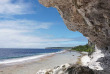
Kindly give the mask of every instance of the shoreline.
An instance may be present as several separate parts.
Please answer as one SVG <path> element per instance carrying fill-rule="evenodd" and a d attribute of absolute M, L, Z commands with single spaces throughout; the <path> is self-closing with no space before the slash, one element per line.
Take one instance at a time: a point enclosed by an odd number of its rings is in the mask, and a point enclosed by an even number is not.
<path fill-rule="evenodd" d="M 78 56 L 82 55 L 81 54 L 76 52 L 71 52 L 65 51 L 67 52 L 58 53 L 60 54 L 55 54 L 41 58 L 38 62 L 38 60 L 25 61 L 24 63 L 10 64 L 8 64 L 0 65 L 0 74 L 36 74 L 37 72 L 38 71 L 42 69 L 43 70 L 44 69 L 48 69 L 53 68 L 60 65 L 67 63 L 76 63 L 78 58 Z"/>
<path fill-rule="evenodd" d="M 38 61 L 46 57 L 47 57 L 58 54 L 66 52 L 69 52 L 66 50 L 62 50 L 64 51 L 61 51 L 53 53 L 47 53 L 39 55 L 30 56 L 24 57 L 20 58 L 22 57 L 18 58 L 16 58 L 8 59 L 0 60 L 0 65 L 7 64 L 11 64 L 24 63 L 26 61 L 27 63 L 27 61 L 31 62 L 29 61 L 34 61 L 34 60 Z"/>

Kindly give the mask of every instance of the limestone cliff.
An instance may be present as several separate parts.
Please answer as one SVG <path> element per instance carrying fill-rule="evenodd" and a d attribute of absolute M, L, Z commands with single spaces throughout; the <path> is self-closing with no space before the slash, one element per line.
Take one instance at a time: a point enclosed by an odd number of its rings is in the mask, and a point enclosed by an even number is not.
<path fill-rule="evenodd" d="M 97 70 L 103 70 L 107 72 L 110 72 L 110 53 L 109 55 L 110 51 L 110 0 L 39 0 L 40 3 L 47 7 L 53 7 L 57 8 L 57 9 L 64 21 L 68 28 L 69 29 L 73 31 L 78 31 L 80 32 L 92 42 L 96 45 L 96 50 L 90 57 L 91 61 L 88 63 L 87 63 L 90 68 Z"/>

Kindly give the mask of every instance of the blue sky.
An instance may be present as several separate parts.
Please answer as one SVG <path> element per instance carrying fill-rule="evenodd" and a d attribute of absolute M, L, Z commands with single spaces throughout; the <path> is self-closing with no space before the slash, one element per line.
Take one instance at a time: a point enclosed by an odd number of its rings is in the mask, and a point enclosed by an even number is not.
<path fill-rule="evenodd" d="M 61 17 L 56 9 L 51 7 L 49 8 L 44 7 L 43 5 L 39 4 L 38 0 L 0 0 L 0 47 L 3 48 L 37 48 L 54 47 L 61 47 L 66 46 L 66 47 L 79 45 L 83 45 L 87 43 L 87 39 L 80 33 L 79 32 L 75 32 L 68 30 Z"/>

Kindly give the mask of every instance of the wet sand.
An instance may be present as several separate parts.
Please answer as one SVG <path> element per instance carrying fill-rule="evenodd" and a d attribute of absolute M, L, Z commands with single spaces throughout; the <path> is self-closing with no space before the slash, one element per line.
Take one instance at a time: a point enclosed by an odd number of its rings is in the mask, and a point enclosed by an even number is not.
<path fill-rule="evenodd" d="M 47 69 L 52 68 L 52 69 L 56 66 L 57 66 L 67 63 L 72 63 L 72 64 L 76 63 L 76 62 L 78 58 L 79 55 L 80 57 L 80 53 L 76 52 L 64 52 L 66 53 L 61 53 L 55 54 L 41 58 L 40 58 L 39 62 L 36 58 L 36 61 L 34 58 L 34 60 L 17 63 L 5 64 L 0 65 L 0 74 L 36 74 L 37 71 L 41 69 Z"/>

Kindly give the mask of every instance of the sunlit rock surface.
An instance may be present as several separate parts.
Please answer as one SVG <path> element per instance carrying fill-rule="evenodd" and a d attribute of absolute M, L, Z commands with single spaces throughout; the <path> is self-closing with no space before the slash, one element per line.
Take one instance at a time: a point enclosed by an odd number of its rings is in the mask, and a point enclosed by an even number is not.
<path fill-rule="evenodd" d="M 93 42 L 96 46 L 96 51 L 90 56 L 89 56 L 91 61 L 88 64 L 89 68 L 97 70 L 102 70 L 106 72 L 109 72 L 110 74 L 110 0 L 39 0 L 40 3 L 47 7 L 52 7 L 57 8 L 57 9 L 64 21 L 68 28 L 69 29 L 72 31 L 78 31 L 83 34 L 83 35 L 89 39 L 89 41 Z"/>
<path fill-rule="evenodd" d="M 65 65 L 58 66 L 53 69 L 50 69 L 40 70 L 35 74 L 94 74 L 93 70 L 89 69 L 87 68 L 89 67 L 86 67 L 78 65 L 73 65 L 66 63 L 68 64 L 63 64 Z"/>

